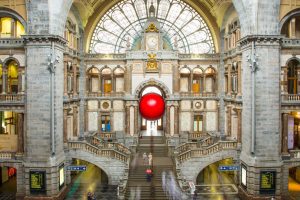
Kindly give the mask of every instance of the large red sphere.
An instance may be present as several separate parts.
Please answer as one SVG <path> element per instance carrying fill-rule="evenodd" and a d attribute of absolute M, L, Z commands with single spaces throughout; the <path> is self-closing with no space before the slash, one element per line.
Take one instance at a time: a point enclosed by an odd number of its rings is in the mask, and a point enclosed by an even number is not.
<path fill-rule="evenodd" d="M 163 97 L 155 93 L 149 93 L 145 95 L 140 99 L 139 105 L 140 115 L 141 113 L 142 117 L 148 120 L 157 120 L 161 118 L 164 113 L 165 107 L 165 103 Z"/>

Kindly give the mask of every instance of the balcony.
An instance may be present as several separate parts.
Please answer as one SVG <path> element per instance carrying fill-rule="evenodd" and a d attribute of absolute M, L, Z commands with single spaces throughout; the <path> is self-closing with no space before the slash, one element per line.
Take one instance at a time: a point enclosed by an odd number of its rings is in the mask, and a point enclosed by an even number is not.
<path fill-rule="evenodd" d="M 20 38 L 0 38 L 0 47 L 1 49 L 14 48 L 20 48 L 24 47 L 24 40 Z"/>
<path fill-rule="evenodd" d="M 299 49 L 300 45 L 300 39 L 292 39 L 286 38 L 282 40 L 282 47 L 285 48 L 293 48 L 298 47 Z"/>
<path fill-rule="evenodd" d="M 24 104 L 25 95 L 23 94 L 0 94 L 0 103 L 13 104 Z"/>
<path fill-rule="evenodd" d="M 300 94 L 282 94 L 281 97 L 282 103 L 286 103 L 284 104 L 288 103 L 289 104 L 300 103 Z"/>

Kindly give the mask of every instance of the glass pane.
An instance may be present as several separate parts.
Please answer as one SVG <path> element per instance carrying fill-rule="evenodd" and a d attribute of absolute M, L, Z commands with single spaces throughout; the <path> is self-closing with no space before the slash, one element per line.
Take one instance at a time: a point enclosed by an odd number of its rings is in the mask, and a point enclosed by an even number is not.
<path fill-rule="evenodd" d="M 1 37 L 4 38 L 11 37 L 12 21 L 12 19 L 10 18 L 4 17 L 6 18 L 1 18 Z"/>
<path fill-rule="evenodd" d="M 147 11 L 151 5 L 151 1 L 137 0 L 125 0 L 120 2 L 105 14 L 100 21 L 94 31 L 90 45 L 90 53 L 125 53 L 127 44 L 129 41 L 129 46 L 133 48 L 139 46 L 136 42 L 141 42 L 140 37 L 148 16 Z M 155 7 L 157 11 L 157 18 L 160 23 L 161 29 L 164 35 L 165 41 L 169 41 L 174 46 L 175 37 L 177 37 L 178 45 L 178 50 L 182 53 L 214 53 L 215 49 L 211 34 L 209 28 L 199 14 L 188 5 L 180 0 L 161 0 L 159 1 L 153 1 Z"/>

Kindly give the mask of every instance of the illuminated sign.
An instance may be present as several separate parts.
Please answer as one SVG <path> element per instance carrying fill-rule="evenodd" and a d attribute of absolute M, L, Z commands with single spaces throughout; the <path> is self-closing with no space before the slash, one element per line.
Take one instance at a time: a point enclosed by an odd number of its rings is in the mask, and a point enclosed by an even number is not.
<path fill-rule="evenodd" d="M 276 187 L 276 171 L 261 171 L 260 174 L 260 194 L 275 194 Z"/>
<path fill-rule="evenodd" d="M 246 167 L 247 166 L 241 165 L 241 182 L 242 186 L 247 187 L 247 171 Z"/>
<path fill-rule="evenodd" d="M 44 171 L 30 171 L 30 189 L 31 193 L 45 193 L 46 191 L 46 181 L 45 183 L 46 177 L 46 172 Z"/>
<path fill-rule="evenodd" d="M 64 170 L 64 165 L 61 165 L 59 169 L 59 189 L 61 189 L 64 185 L 65 181 Z"/>

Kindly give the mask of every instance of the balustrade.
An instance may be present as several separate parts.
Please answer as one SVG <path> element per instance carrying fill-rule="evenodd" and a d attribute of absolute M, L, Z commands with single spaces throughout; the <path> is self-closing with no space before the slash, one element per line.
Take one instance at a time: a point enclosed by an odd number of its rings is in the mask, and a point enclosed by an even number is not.
<path fill-rule="evenodd" d="M 283 94 L 281 96 L 282 98 L 282 102 L 295 102 L 299 103 L 300 101 L 300 94 Z"/>
<path fill-rule="evenodd" d="M 22 94 L 0 94 L 0 102 L 13 103 L 24 103 L 24 95 Z"/>
<path fill-rule="evenodd" d="M 187 143 L 178 147 L 177 149 L 179 153 L 177 157 L 177 160 L 181 163 L 191 158 L 197 158 L 205 156 L 211 155 L 220 151 L 225 150 L 232 150 L 237 149 L 237 142 L 235 141 L 220 141 L 216 143 L 207 147 L 202 146 L 199 148 L 191 148 L 191 147 L 190 143 Z M 211 144 L 212 141 L 208 142 L 209 141 L 207 138 L 207 144 Z"/>
<path fill-rule="evenodd" d="M 0 160 L 10 160 L 15 159 L 15 153 L 13 152 L 0 152 Z"/>

